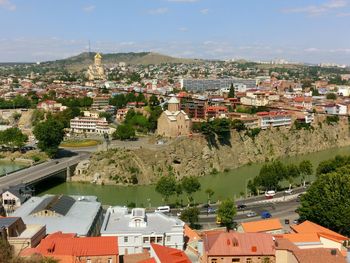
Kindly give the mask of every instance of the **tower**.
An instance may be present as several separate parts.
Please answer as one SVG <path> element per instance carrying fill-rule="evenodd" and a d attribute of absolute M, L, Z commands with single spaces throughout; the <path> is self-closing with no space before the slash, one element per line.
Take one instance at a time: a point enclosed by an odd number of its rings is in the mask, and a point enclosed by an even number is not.
<path fill-rule="evenodd" d="M 175 97 L 171 97 L 171 98 L 168 102 L 168 109 L 170 112 L 174 112 L 179 111 L 180 105 L 180 104 L 179 100 Z"/>

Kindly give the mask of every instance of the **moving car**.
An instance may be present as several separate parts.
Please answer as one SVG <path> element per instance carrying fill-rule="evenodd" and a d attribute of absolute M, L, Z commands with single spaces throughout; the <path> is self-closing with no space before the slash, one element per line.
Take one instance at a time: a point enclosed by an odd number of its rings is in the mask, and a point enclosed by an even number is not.
<path fill-rule="evenodd" d="M 159 212 L 168 213 L 170 212 L 170 206 L 162 206 L 158 207 L 155 211 L 155 212 Z"/>
<path fill-rule="evenodd" d="M 237 205 L 237 209 L 239 210 L 243 210 L 243 209 L 247 208 L 247 205 L 243 204 L 239 204 L 241 205 Z"/>
<path fill-rule="evenodd" d="M 253 212 L 252 210 L 251 212 L 247 213 L 247 217 L 253 217 L 257 216 L 257 213 Z"/>
<path fill-rule="evenodd" d="M 272 217 L 273 216 L 269 213 L 271 212 L 265 211 L 264 210 L 261 214 L 261 218 L 263 219 L 267 219 Z"/>

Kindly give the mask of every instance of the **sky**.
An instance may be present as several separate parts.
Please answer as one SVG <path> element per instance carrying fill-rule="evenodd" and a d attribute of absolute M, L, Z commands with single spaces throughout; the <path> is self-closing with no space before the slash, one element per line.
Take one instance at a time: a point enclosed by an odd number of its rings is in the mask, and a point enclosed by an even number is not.
<path fill-rule="evenodd" d="M 90 42 L 91 50 L 106 53 L 151 51 L 178 57 L 213 59 L 234 59 L 263 60 L 284 59 L 296 62 L 350 64 L 350 0 L 50 0 L 0 0 L 0 62 L 33 62 L 60 59 L 88 51 Z"/>

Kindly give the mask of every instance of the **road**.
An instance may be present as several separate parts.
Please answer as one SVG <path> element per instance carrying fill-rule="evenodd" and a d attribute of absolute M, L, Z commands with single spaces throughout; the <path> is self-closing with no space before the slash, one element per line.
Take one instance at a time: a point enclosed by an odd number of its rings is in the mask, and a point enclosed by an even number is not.
<path fill-rule="evenodd" d="M 76 164 L 81 161 L 85 159 L 89 158 L 90 154 L 89 152 L 79 152 L 77 153 L 72 153 L 72 156 L 68 157 L 59 158 L 59 159 L 50 160 L 44 163 L 29 167 L 29 168 L 25 169 L 0 177 L 0 192 L 12 185 L 16 185 L 21 183 L 25 183 L 37 180 L 50 174 L 63 170 L 72 165 Z"/>

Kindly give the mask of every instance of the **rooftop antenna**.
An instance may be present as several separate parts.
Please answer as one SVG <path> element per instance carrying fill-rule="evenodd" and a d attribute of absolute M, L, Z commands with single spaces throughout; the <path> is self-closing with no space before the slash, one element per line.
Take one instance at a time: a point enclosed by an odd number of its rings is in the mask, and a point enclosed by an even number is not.
<path fill-rule="evenodd" d="M 91 43 L 89 39 L 88 41 L 88 48 L 89 56 L 91 56 Z"/>

